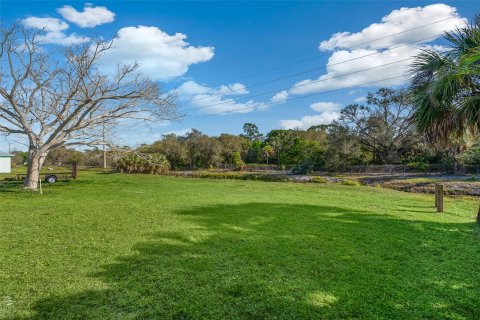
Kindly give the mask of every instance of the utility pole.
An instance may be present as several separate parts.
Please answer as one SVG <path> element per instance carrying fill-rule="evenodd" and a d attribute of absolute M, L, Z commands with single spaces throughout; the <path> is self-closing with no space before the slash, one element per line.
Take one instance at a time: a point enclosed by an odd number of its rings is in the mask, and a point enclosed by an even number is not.
<path fill-rule="evenodd" d="M 105 121 L 103 121 L 103 152 L 103 169 L 106 169 L 107 167 L 106 151 L 105 134 Z"/>

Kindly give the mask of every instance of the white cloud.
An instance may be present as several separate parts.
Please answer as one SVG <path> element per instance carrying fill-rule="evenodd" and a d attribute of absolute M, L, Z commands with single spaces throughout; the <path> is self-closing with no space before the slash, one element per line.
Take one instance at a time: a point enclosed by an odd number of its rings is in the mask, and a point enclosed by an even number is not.
<path fill-rule="evenodd" d="M 383 18 L 381 23 L 375 23 L 357 33 L 344 32 L 335 34 L 328 40 L 321 42 L 320 50 L 338 50 L 331 54 L 326 67 L 326 73 L 315 79 L 308 79 L 298 82 L 289 90 L 289 94 L 302 94 L 346 88 L 357 86 L 368 87 L 397 86 L 405 84 L 408 80 L 407 71 L 412 61 L 412 58 L 425 48 L 441 50 L 441 46 L 434 46 L 424 44 L 435 40 L 433 37 L 422 44 L 410 44 L 411 42 L 434 35 L 440 37 L 442 32 L 464 24 L 465 19 L 461 18 L 454 7 L 442 4 L 395 10 Z M 385 37 L 389 35 L 447 18 L 451 19 L 415 30 L 390 37 Z M 359 44 L 383 37 L 383 39 L 364 45 Z"/>
<path fill-rule="evenodd" d="M 288 100 L 289 95 L 287 91 L 286 90 L 282 90 L 274 95 L 270 100 L 273 103 L 282 103 Z"/>
<path fill-rule="evenodd" d="M 413 46 L 407 46 L 391 50 L 387 50 L 379 52 L 374 50 L 361 49 L 350 51 L 343 50 L 334 52 L 329 59 L 327 66 L 327 72 L 316 79 L 308 79 L 298 82 L 290 89 L 290 93 L 295 94 L 303 94 L 321 91 L 332 90 L 356 86 L 366 83 L 379 81 L 378 83 L 365 85 L 368 86 L 387 86 L 400 85 L 409 79 L 405 71 L 406 71 L 412 61 L 407 59 L 420 52 L 420 48 Z M 402 77 L 385 81 L 380 80 L 400 76 Z M 377 67 L 377 68 L 364 71 L 361 70 Z M 403 62 L 394 63 L 401 60 Z M 343 61 L 353 60 L 348 62 Z"/>
<path fill-rule="evenodd" d="M 243 84 L 239 83 L 230 84 L 226 85 L 222 85 L 217 88 L 213 88 L 201 85 L 194 81 L 187 81 L 177 88 L 176 92 L 179 96 L 184 98 L 189 99 L 196 95 L 200 95 L 204 94 L 209 95 L 221 95 L 223 96 L 248 94 L 249 92 Z"/>
<path fill-rule="evenodd" d="M 466 20 L 461 18 L 456 8 L 445 4 L 434 4 L 423 7 L 407 8 L 404 7 L 393 11 L 382 18 L 381 23 L 374 23 L 364 29 L 360 32 L 353 33 L 349 32 L 340 32 L 335 34 L 329 39 L 321 42 L 319 46 L 320 50 L 332 50 L 342 48 L 346 49 L 354 47 L 358 48 L 377 49 L 386 48 L 423 39 L 430 37 L 440 37 L 444 31 L 453 29 L 457 26 L 464 24 Z M 440 20 L 444 21 L 419 28 L 420 26 Z M 402 32 L 405 32 L 391 37 L 385 36 Z M 403 31 L 414 28 L 418 28 L 408 32 Z M 430 42 L 434 39 L 430 39 L 423 42 Z M 374 41 L 369 43 L 364 45 L 364 42 Z M 380 38 L 384 38 L 376 41 L 375 40 Z"/>
<path fill-rule="evenodd" d="M 353 102 L 358 103 L 362 103 L 367 101 L 367 98 L 365 97 L 359 97 L 353 100 L 355 101 Z"/>
<path fill-rule="evenodd" d="M 239 83 L 235 83 L 233 84 L 227 85 L 223 85 L 219 88 L 218 92 L 227 95 L 238 95 L 247 94 L 250 92 L 246 89 L 245 85 Z"/>
<path fill-rule="evenodd" d="M 255 102 L 251 100 L 244 102 L 236 102 L 233 98 L 227 97 L 234 94 L 228 90 L 226 94 L 225 88 L 231 88 L 244 89 L 235 92 L 235 95 L 242 91 L 241 95 L 249 93 L 244 88 L 243 84 L 238 84 L 223 86 L 218 87 L 220 88 L 212 88 L 198 84 L 194 81 L 187 81 L 177 88 L 176 92 L 179 96 L 182 99 L 189 102 L 193 107 L 197 108 L 203 112 L 209 114 L 247 113 L 255 110 L 264 108 L 266 104 Z"/>
<path fill-rule="evenodd" d="M 310 105 L 310 108 L 313 110 L 318 112 L 335 111 L 341 108 L 342 105 L 337 103 L 329 102 L 318 102 Z"/>
<path fill-rule="evenodd" d="M 329 124 L 333 121 L 339 118 L 340 114 L 334 111 L 329 111 L 321 113 L 320 115 L 305 116 L 298 120 L 280 120 L 279 125 L 284 129 L 299 129 L 306 130 L 312 126 L 324 124 Z"/>
<path fill-rule="evenodd" d="M 59 19 L 46 17 L 45 18 L 35 17 L 29 17 L 21 21 L 28 28 L 39 29 L 43 29 L 44 33 L 39 40 L 48 43 L 64 45 L 71 45 L 80 44 L 85 42 L 90 39 L 87 37 L 80 36 L 74 33 L 68 35 L 64 32 L 69 28 L 69 24 Z"/>
<path fill-rule="evenodd" d="M 27 27 L 39 29 L 44 29 L 44 31 L 49 32 L 60 32 L 68 29 L 69 27 L 68 23 L 56 18 L 49 18 L 29 17 L 25 19 L 24 18 L 23 22 Z"/>
<path fill-rule="evenodd" d="M 43 40 L 48 43 L 63 45 L 67 46 L 71 45 L 75 45 L 90 41 L 89 37 L 82 36 L 76 35 L 78 34 L 73 33 L 69 35 L 68 36 L 62 33 L 58 33 L 50 32 L 44 36 Z"/>
<path fill-rule="evenodd" d="M 266 106 L 262 103 L 258 103 L 251 100 L 246 102 L 238 103 L 233 99 L 229 98 L 225 98 L 221 96 L 216 96 L 203 95 L 195 97 L 201 99 L 192 102 L 193 105 L 201 109 L 201 111 L 207 113 L 211 114 L 213 113 L 217 114 L 238 113 L 248 113 L 253 111 L 256 109 L 260 109 Z"/>
<path fill-rule="evenodd" d="M 77 11 L 76 9 L 69 5 L 66 5 L 61 8 L 58 8 L 57 11 L 64 19 L 79 26 L 83 28 L 91 28 L 103 24 L 113 22 L 115 18 L 115 14 L 103 6 L 92 7 L 92 4 L 86 4 L 82 12 Z"/>
<path fill-rule="evenodd" d="M 300 119 L 296 119 L 282 120 L 279 123 L 282 129 L 299 129 L 306 130 L 312 126 L 324 124 L 329 124 L 333 121 L 339 118 L 340 115 L 339 110 L 342 105 L 337 103 L 329 102 L 318 102 L 310 105 L 311 109 L 320 113 L 321 114 L 315 115 L 304 116 Z"/>
<path fill-rule="evenodd" d="M 188 37 L 180 32 L 173 35 L 169 35 L 156 27 L 139 26 L 137 27 L 126 27 L 119 30 L 112 49 L 108 50 L 101 59 L 102 67 L 106 72 L 114 72 L 119 64 L 128 65 L 135 63 L 139 64 L 140 71 L 154 80 L 166 80 L 183 75 L 187 72 L 190 65 L 210 60 L 214 54 L 214 47 L 195 47 L 190 45 L 184 40 Z"/>
<path fill-rule="evenodd" d="M 215 94 L 214 92 L 215 90 L 209 87 L 203 86 L 199 84 L 194 81 L 189 81 L 185 82 L 180 86 L 176 89 L 176 93 L 180 96 L 180 98 L 190 99 L 195 96 L 197 95 L 210 94 Z"/>

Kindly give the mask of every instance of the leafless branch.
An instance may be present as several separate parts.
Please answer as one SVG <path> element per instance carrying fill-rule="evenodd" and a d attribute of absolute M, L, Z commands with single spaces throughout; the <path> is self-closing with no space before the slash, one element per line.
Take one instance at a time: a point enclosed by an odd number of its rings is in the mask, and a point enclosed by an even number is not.
<path fill-rule="evenodd" d="M 99 60 L 112 46 L 113 42 L 93 41 L 77 46 L 70 46 L 62 52 L 53 51 L 52 46 L 42 43 L 41 30 L 31 30 L 15 24 L 12 28 L 1 31 L 0 48 L 0 133 L 24 136 L 28 140 L 31 157 L 44 157 L 49 151 L 63 146 L 92 144 L 99 141 L 98 137 L 102 127 L 106 124 L 113 126 L 122 119 L 130 119 L 138 121 L 163 121 L 177 118 L 176 107 L 176 98 L 174 93 L 164 93 L 159 85 L 140 74 L 136 64 L 119 66 L 113 75 L 100 72 Z"/>

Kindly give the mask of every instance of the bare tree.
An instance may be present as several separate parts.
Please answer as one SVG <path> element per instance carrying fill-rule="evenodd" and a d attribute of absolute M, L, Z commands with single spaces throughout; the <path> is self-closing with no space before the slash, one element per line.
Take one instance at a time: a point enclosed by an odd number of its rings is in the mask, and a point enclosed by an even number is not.
<path fill-rule="evenodd" d="M 368 93 L 367 98 L 366 105 L 361 105 L 355 104 L 344 107 L 341 111 L 341 117 L 337 123 L 345 127 L 361 143 L 364 148 L 372 153 L 376 164 L 394 163 L 399 160 L 401 155 L 407 151 L 418 140 L 419 136 L 411 119 L 413 109 L 407 92 L 402 90 L 396 90 L 385 88 L 381 88 L 375 93 Z"/>
<path fill-rule="evenodd" d="M 70 46 L 61 52 L 53 51 L 53 46 L 42 43 L 41 30 L 32 31 L 17 25 L 10 29 L 2 31 L 0 54 L 0 133 L 24 137 L 28 144 L 28 169 L 24 186 L 28 189 L 36 190 L 42 165 L 48 153 L 52 150 L 64 146 L 101 144 L 102 125 L 114 126 L 124 119 L 134 119 L 139 121 L 170 120 L 176 116 L 175 98 L 173 93 L 162 93 L 158 84 L 139 74 L 137 65 L 119 66 L 114 74 L 101 72 L 99 61 L 103 54 L 112 47 L 112 42 L 92 41 L 79 46 Z"/>

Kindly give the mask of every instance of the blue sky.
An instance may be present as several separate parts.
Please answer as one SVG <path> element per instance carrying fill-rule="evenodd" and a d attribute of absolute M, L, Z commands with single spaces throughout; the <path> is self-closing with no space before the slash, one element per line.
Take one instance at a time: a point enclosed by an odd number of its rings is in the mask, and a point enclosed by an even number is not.
<path fill-rule="evenodd" d="M 116 135 L 119 143 L 133 145 L 152 142 L 168 132 L 183 132 L 192 127 L 213 135 L 223 132 L 240 134 L 244 122 L 255 122 L 263 133 L 275 128 L 305 128 L 314 124 L 327 123 L 336 117 L 342 105 L 361 101 L 367 92 L 385 85 L 402 86 L 407 82 L 404 73 L 412 55 L 424 46 L 441 49 L 442 41 L 434 36 L 473 17 L 480 7 L 478 1 L 379 1 L 241 2 L 97 1 L 90 3 L 75 1 L 2 1 L 0 9 L 1 19 L 5 25 L 19 20 L 31 27 L 39 27 L 43 22 L 47 28 L 45 38 L 59 46 L 78 40 L 80 36 L 111 38 L 118 36 L 118 47 L 105 62 L 105 70 L 113 63 L 128 63 L 132 58 L 143 65 L 143 71 L 164 85 L 165 90 L 176 89 L 179 94 L 180 110 L 187 115 L 181 121 L 147 127 L 143 125 L 119 130 Z M 263 71 L 295 63 L 295 64 L 259 74 Z M 387 81 L 377 81 L 395 76 L 400 77 Z M 265 85 L 256 85 L 264 82 L 271 82 Z M 397 36 L 385 37 L 400 32 Z M 426 38 L 430 39 L 408 44 Z M 402 32 L 414 28 L 412 32 Z M 377 69 L 361 71 L 373 67 Z M 376 81 L 369 85 L 361 84 Z"/>

